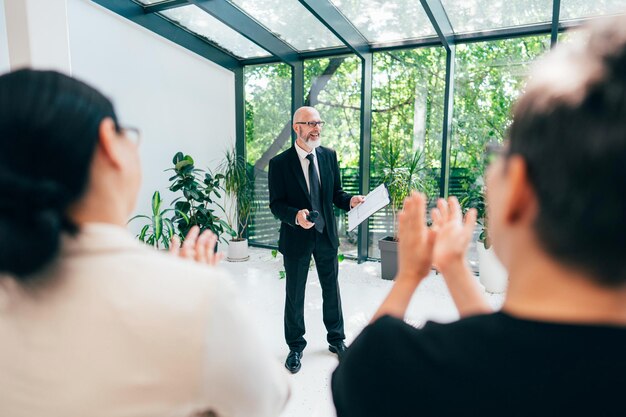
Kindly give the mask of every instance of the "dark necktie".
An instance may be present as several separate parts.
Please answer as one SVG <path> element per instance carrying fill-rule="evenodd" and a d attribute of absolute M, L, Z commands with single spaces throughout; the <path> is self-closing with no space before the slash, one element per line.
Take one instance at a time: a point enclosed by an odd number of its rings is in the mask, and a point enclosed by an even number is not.
<path fill-rule="evenodd" d="M 305 157 L 309 160 L 309 166 L 308 170 L 310 191 L 310 195 L 311 199 L 312 209 L 318 211 L 319 215 L 315 221 L 315 228 L 319 233 L 323 232 L 325 222 L 324 221 L 321 200 L 321 189 L 317 169 L 314 163 L 314 158 L 313 154 L 309 154 Z"/>

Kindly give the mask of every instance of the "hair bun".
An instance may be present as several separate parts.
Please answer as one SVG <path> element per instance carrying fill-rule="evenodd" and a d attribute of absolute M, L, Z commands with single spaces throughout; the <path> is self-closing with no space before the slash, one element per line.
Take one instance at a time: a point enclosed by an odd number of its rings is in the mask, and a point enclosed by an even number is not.
<path fill-rule="evenodd" d="M 32 213 L 29 217 L 21 216 L 13 217 L 0 214 L 0 262 L 1 268 L 0 272 L 13 274 L 19 281 L 25 282 L 29 280 L 29 275 L 38 270 L 51 261 L 57 254 L 60 243 L 60 235 L 63 228 L 63 215 L 55 210 L 40 210 Z"/>
<path fill-rule="evenodd" d="M 69 193 L 59 184 L 51 180 L 46 179 L 40 180 L 33 180 L 28 178 L 15 176 L 5 171 L 0 173 L 0 191 L 4 195 L 0 203 L 0 212 L 8 212 L 17 216 L 24 214 L 28 216 L 33 213 L 51 210 L 59 212 L 63 211 L 69 203 Z"/>

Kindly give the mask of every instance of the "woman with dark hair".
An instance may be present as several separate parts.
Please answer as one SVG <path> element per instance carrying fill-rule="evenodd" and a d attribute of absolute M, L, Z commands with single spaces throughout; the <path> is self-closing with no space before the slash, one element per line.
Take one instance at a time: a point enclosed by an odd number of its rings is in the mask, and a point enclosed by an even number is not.
<path fill-rule="evenodd" d="M 196 262 L 157 253 L 135 240 L 124 227 L 135 204 L 141 180 L 137 144 L 131 140 L 130 130 L 120 127 L 111 102 L 92 87 L 67 76 L 51 71 L 20 70 L 0 77 L 0 416 L 186 416 L 209 412 L 219 416 L 276 416 L 284 407 L 289 391 L 285 373 L 259 342 L 254 330 L 234 299 L 223 272 L 211 267 L 217 260 L 213 253 L 216 237 L 192 228 L 179 254 Z"/>

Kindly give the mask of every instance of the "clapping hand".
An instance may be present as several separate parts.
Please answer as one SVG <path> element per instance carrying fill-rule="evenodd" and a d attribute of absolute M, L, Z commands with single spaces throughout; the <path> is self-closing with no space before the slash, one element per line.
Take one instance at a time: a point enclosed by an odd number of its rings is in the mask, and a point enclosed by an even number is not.
<path fill-rule="evenodd" d="M 424 194 L 413 192 L 410 196 L 405 199 L 403 209 L 399 214 L 398 253 L 398 274 L 397 279 L 405 279 L 414 280 L 418 282 L 422 279 L 427 276 L 431 269 L 432 261 L 433 248 L 435 237 L 435 233 L 428 228 L 426 224 L 426 198 Z"/>
<path fill-rule="evenodd" d="M 436 234 L 436 239 L 433 251 L 433 264 L 440 272 L 444 273 L 451 268 L 464 263 L 465 255 L 471 241 L 476 221 L 477 214 L 475 209 L 470 209 L 463 220 L 461 207 L 456 197 L 450 197 L 447 201 L 443 199 L 438 199 L 437 208 L 431 210 L 431 216 L 433 223 L 432 229 Z"/>
<path fill-rule="evenodd" d="M 217 242 L 217 236 L 209 230 L 206 230 L 200 234 L 200 230 L 198 226 L 193 226 L 189 231 L 182 245 L 178 236 L 173 236 L 172 239 L 169 252 L 174 255 L 187 259 L 194 260 L 199 263 L 213 266 L 219 263 L 224 254 L 214 252 L 215 246 Z"/>

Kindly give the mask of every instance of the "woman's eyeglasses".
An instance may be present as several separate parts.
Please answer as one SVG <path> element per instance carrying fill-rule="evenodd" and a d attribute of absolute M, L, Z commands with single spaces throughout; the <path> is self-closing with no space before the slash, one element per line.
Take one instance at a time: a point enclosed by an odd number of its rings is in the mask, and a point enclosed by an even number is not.
<path fill-rule="evenodd" d="M 130 127 L 121 127 L 120 130 L 121 134 L 134 144 L 137 146 L 140 144 L 141 140 L 141 133 L 139 129 L 138 128 Z"/>

